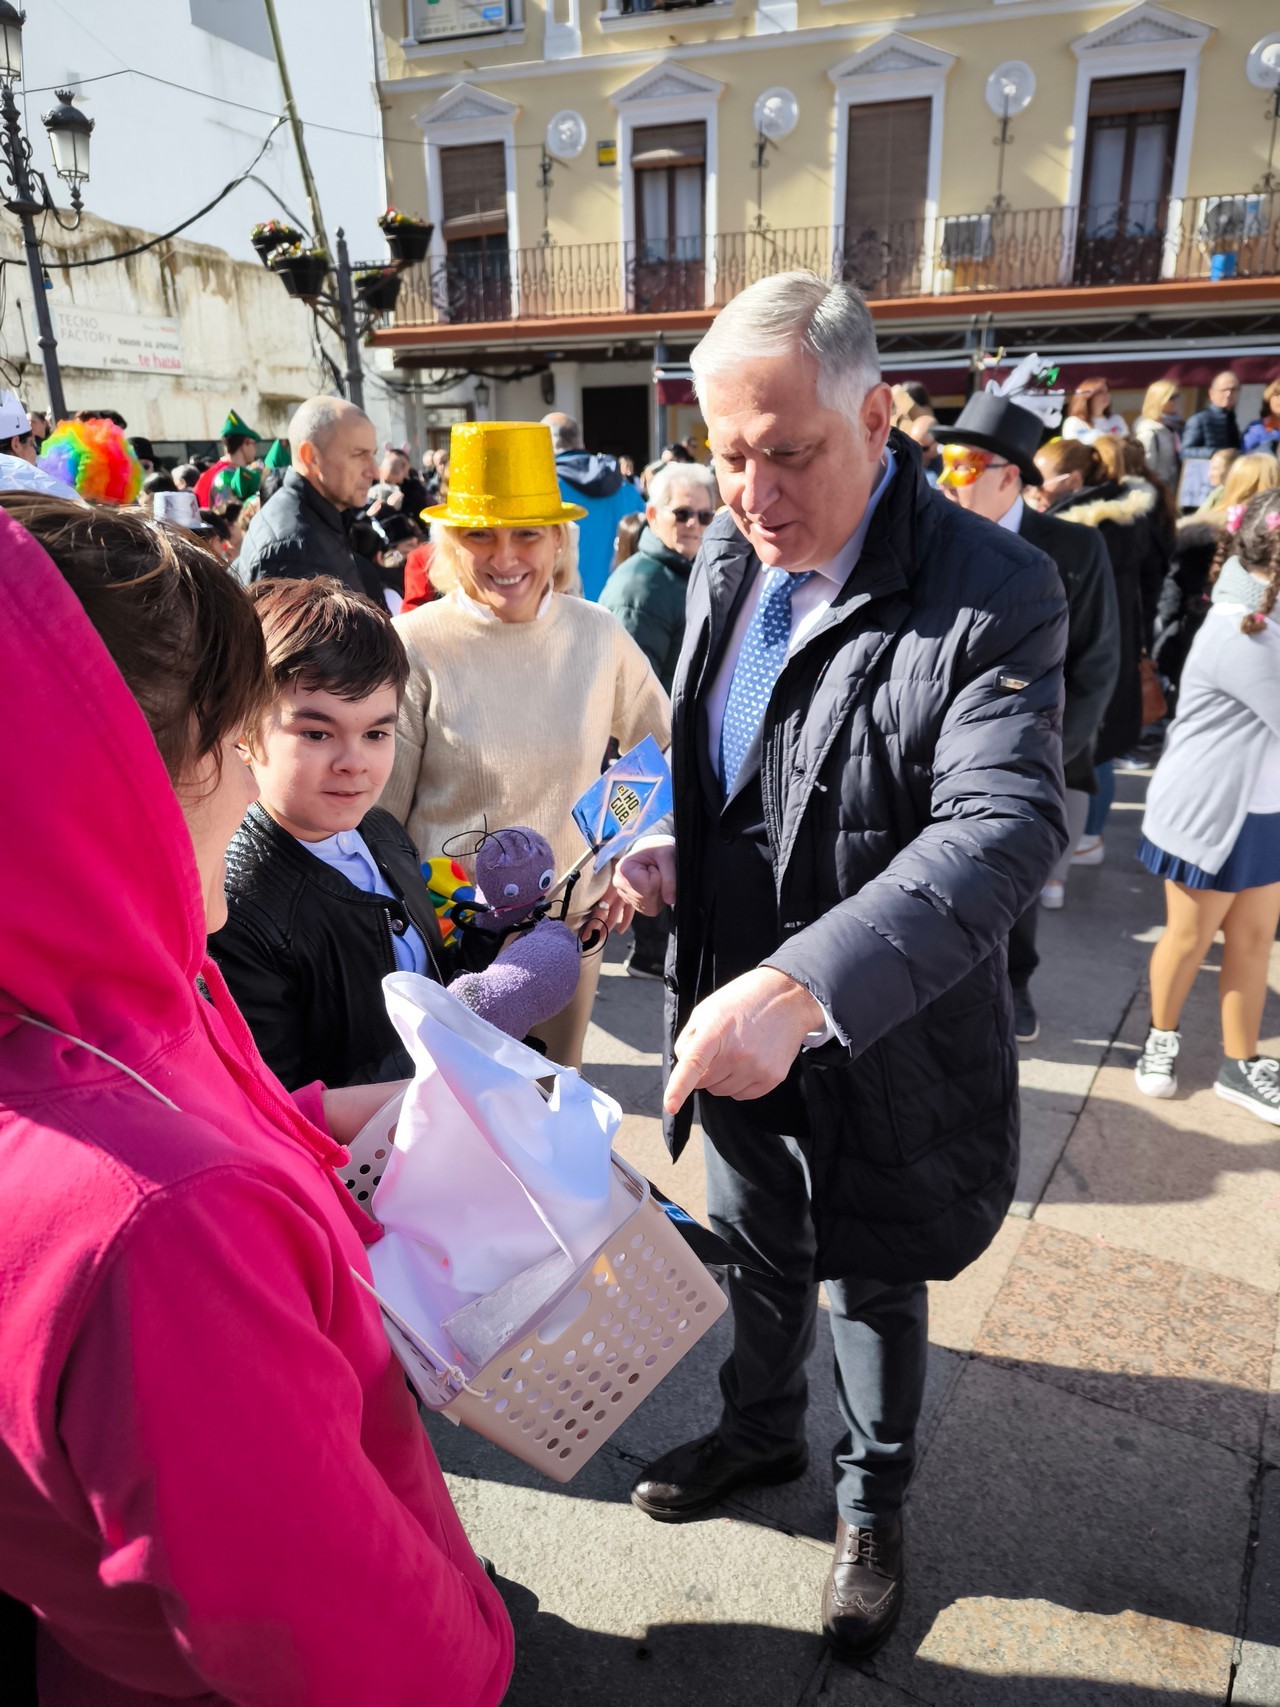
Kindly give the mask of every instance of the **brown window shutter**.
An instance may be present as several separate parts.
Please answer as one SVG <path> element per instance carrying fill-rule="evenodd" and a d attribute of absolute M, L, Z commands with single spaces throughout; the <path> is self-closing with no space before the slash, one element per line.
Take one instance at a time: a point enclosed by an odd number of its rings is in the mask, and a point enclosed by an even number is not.
<path fill-rule="evenodd" d="M 845 220 L 846 236 L 872 228 L 879 229 L 924 219 L 932 111 L 929 98 L 851 106 L 848 115 L 848 157 Z"/>
<path fill-rule="evenodd" d="M 1096 79 L 1090 84 L 1089 117 L 1095 117 L 1134 113 L 1176 110 L 1180 108 L 1183 100 L 1184 73 L 1180 72 L 1102 79 Z"/>
<path fill-rule="evenodd" d="M 440 152 L 444 229 L 445 238 L 505 232 L 507 223 L 505 146 L 500 142 L 443 148 Z"/>
<path fill-rule="evenodd" d="M 681 165 L 696 165 L 704 163 L 706 152 L 706 128 L 704 122 L 698 121 L 670 125 L 639 127 L 632 134 L 631 166 L 638 168 L 657 168 Z"/>

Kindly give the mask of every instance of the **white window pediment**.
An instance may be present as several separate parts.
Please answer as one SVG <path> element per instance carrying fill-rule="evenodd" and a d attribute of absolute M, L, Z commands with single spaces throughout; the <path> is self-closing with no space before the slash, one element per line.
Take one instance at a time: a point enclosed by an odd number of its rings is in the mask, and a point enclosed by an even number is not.
<path fill-rule="evenodd" d="M 897 32 L 891 32 L 829 69 L 828 76 L 837 87 L 883 79 L 923 81 L 944 79 L 957 57 Z"/>
<path fill-rule="evenodd" d="M 512 126 L 520 110 L 518 105 L 486 91 L 462 83 L 448 91 L 422 113 L 415 115 L 415 122 L 427 134 L 441 127 L 471 124 Z"/>
<path fill-rule="evenodd" d="M 1164 57 L 1172 51 L 1182 50 L 1189 55 L 1196 55 L 1214 32 L 1211 26 L 1154 4 L 1138 4 L 1071 43 L 1075 55 L 1083 61 L 1095 56 L 1127 54 L 1130 49 L 1141 53 L 1155 49 Z"/>
<path fill-rule="evenodd" d="M 611 104 L 621 110 L 634 105 L 655 102 L 686 104 L 718 100 L 725 87 L 723 82 L 682 66 L 667 63 L 653 67 L 610 95 Z"/>

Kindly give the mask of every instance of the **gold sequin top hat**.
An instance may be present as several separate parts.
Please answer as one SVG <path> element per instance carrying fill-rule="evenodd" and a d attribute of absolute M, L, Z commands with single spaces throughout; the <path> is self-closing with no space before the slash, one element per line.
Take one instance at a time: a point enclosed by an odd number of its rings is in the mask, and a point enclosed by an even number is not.
<path fill-rule="evenodd" d="M 505 423 L 460 423 L 451 429 L 448 500 L 421 511 L 423 517 L 458 528 L 476 529 L 550 526 L 580 519 L 588 513 L 582 506 L 563 502 L 557 480 L 551 430 L 543 424 Z"/>

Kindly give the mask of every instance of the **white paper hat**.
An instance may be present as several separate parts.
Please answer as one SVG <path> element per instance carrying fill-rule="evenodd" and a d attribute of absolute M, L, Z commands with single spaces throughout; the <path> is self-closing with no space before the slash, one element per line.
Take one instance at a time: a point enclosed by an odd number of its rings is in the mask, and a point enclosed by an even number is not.
<path fill-rule="evenodd" d="M 31 422 L 19 399 L 12 392 L 4 391 L 0 393 L 0 440 L 24 435 L 31 430 Z"/>
<path fill-rule="evenodd" d="M 197 498 L 192 490 L 167 492 L 161 490 L 153 494 L 153 519 L 158 522 L 170 523 L 192 531 L 209 531 L 201 516 Z"/>

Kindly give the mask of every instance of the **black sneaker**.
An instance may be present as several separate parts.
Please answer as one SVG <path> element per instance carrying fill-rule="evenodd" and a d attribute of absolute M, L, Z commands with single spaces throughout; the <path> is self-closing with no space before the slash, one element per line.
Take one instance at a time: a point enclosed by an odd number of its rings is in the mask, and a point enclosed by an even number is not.
<path fill-rule="evenodd" d="M 1012 995 L 1015 1035 L 1016 1040 L 1021 1043 L 1030 1043 L 1039 1037 L 1040 1027 L 1037 1014 L 1026 987 L 1012 986 Z"/>
<path fill-rule="evenodd" d="M 627 974 L 636 978 L 653 981 L 663 981 L 665 974 L 665 965 L 661 959 L 650 959 L 633 952 L 625 964 Z"/>
<path fill-rule="evenodd" d="M 1214 1091 L 1219 1097 L 1245 1108 L 1272 1125 L 1280 1126 L 1280 1060 L 1259 1056 L 1248 1060 L 1225 1058 L 1214 1085 Z"/>
<path fill-rule="evenodd" d="M 1175 1030 L 1163 1030 L 1151 1027 L 1135 1067 L 1135 1080 L 1138 1088 L 1143 1094 L 1154 1098 L 1167 1099 L 1173 1097 L 1177 1091 L 1176 1064 L 1180 1046 L 1180 1033 Z"/>

